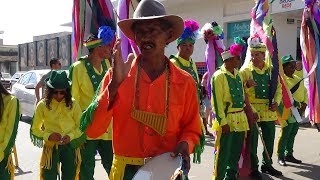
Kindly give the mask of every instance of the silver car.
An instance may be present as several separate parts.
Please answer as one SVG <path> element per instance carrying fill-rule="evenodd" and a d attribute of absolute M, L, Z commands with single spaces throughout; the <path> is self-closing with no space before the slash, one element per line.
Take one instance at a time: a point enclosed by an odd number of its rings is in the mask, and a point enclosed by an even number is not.
<path fill-rule="evenodd" d="M 34 113 L 35 105 L 36 101 L 35 92 L 35 88 L 37 84 L 40 80 L 42 76 L 50 71 L 50 69 L 46 69 L 44 70 L 32 70 L 27 72 L 19 79 L 17 83 L 15 83 L 12 87 L 12 94 L 16 96 L 19 100 L 21 105 L 22 113 L 23 114 L 27 116 L 32 117 Z"/>

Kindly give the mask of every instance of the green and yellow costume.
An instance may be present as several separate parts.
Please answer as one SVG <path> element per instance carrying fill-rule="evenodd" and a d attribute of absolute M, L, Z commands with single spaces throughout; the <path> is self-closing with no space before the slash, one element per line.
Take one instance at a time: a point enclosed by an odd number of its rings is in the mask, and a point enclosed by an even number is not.
<path fill-rule="evenodd" d="M 72 95 L 79 103 L 82 111 L 85 111 L 89 105 L 92 101 L 96 91 L 105 74 L 111 66 L 108 59 L 101 62 L 101 66 L 99 70 L 93 67 L 93 66 L 88 60 L 88 56 L 84 56 L 72 65 L 69 69 L 69 77 L 72 81 Z M 101 162 L 105 170 L 109 175 L 111 169 L 113 157 L 112 144 L 112 125 L 110 125 L 107 132 L 95 139 L 88 138 L 85 144 L 83 149 L 81 149 L 81 154 L 83 162 L 81 166 L 80 177 L 81 180 L 93 180 L 95 164 L 95 157 L 97 150 L 101 157 Z"/>
<path fill-rule="evenodd" d="M 262 165 L 267 167 L 272 165 L 272 157 L 274 144 L 275 134 L 275 121 L 277 120 L 278 116 L 276 111 L 272 112 L 269 108 L 269 98 L 271 70 L 271 66 L 264 63 L 264 68 L 260 69 L 254 66 L 251 61 L 248 66 L 240 72 L 245 82 L 252 78 L 258 85 L 255 87 L 246 88 L 245 90 L 248 95 L 250 103 L 259 115 L 258 126 L 261 127 L 263 139 L 265 143 L 270 159 L 269 160 L 264 150 L 263 154 Z M 259 160 L 257 155 L 258 137 L 258 129 L 253 125 L 252 132 L 251 157 L 251 166 L 252 170 L 258 170 L 258 166 Z M 275 95 L 274 100 L 279 105 L 282 99 L 282 92 L 281 85 L 278 80 L 278 83 Z"/>
<path fill-rule="evenodd" d="M 243 82 L 242 78 L 237 70 L 235 69 L 233 74 L 226 69 L 225 65 L 222 65 L 219 70 L 215 72 L 212 78 L 212 99 L 213 109 L 216 115 L 216 119 L 213 127 L 218 133 L 218 137 L 215 146 L 216 150 L 214 168 L 214 175 L 213 179 L 217 180 L 228 179 L 228 178 L 233 179 L 235 178 L 238 171 L 238 163 L 241 153 L 242 147 L 246 133 L 249 129 L 248 121 L 246 115 L 244 111 L 244 93 Z M 230 129 L 230 133 L 222 134 L 222 130 L 221 127 L 225 125 L 229 125 Z"/>
<path fill-rule="evenodd" d="M 3 104 L 3 113 L 0 122 L 0 179 L 3 180 L 13 180 L 14 178 L 14 173 L 15 169 L 13 163 L 11 154 L 13 146 L 14 146 L 18 128 L 18 124 L 20 119 L 20 113 L 19 102 L 16 97 L 15 97 L 11 95 L 6 95 L 2 94 Z"/>

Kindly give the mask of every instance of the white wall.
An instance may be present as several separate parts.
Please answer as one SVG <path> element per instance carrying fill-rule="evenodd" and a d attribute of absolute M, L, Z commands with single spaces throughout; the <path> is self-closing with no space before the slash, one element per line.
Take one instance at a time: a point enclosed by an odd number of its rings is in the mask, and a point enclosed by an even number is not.
<path fill-rule="evenodd" d="M 222 22 L 223 6 L 222 0 L 174 0 L 174 4 L 169 4 L 170 1 L 163 2 L 166 7 L 167 14 L 175 14 L 180 16 L 184 19 L 191 19 L 196 20 L 200 25 L 200 29 L 206 23 L 210 23 L 213 21 L 215 21 L 222 26 Z M 205 54 L 204 56 L 206 45 L 202 37 L 201 39 L 197 40 L 195 44 L 194 52 L 192 56 L 193 59 L 198 62 L 205 62 Z M 176 42 L 171 42 L 166 49 L 166 55 L 177 54 Z M 170 2 L 173 3 L 173 1 Z"/>
<path fill-rule="evenodd" d="M 285 55 L 290 54 L 295 58 L 296 58 L 297 35 L 297 27 L 298 27 L 297 23 L 297 19 L 295 19 L 295 23 L 293 24 L 287 24 L 287 18 L 291 18 L 285 14 L 281 13 L 282 14 L 276 14 L 272 15 L 272 17 L 277 34 L 278 45 L 279 53 L 281 57 Z"/>

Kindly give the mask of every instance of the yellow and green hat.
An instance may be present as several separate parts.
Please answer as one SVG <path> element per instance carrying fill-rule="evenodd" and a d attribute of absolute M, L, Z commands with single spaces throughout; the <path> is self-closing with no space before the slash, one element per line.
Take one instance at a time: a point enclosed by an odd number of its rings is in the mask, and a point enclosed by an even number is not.
<path fill-rule="evenodd" d="M 256 34 L 254 35 L 248 39 L 248 47 L 250 51 L 252 51 L 265 52 L 266 50 L 266 45 L 262 43 L 260 37 Z"/>
<path fill-rule="evenodd" d="M 285 64 L 291 62 L 296 62 L 296 60 L 290 55 L 292 54 L 288 54 L 288 55 L 283 56 L 281 59 L 282 64 Z"/>
<path fill-rule="evenodd" d="M 115 31 L 112 27 L 108 26 L 100 26 L 98 30 L 98 32 L 97 36 L 91 34 L 87 41 L 86 41 L 82 44 L 89 49 L 92 49 L 99 46 L 104 45 L 108 45 L 112 43 L 114 41 L 115 37 Z"/>
<path fill-rule="evenodd" d="M 71 82 L 67 75 L 66 71 L 62 70 L 53 70 L 51 73 L 50 77 L 47 80 L 46 78 L 46 83 L 50 88 L 57 89 L 65 89 L 70 87 L 72 83 Z"/>

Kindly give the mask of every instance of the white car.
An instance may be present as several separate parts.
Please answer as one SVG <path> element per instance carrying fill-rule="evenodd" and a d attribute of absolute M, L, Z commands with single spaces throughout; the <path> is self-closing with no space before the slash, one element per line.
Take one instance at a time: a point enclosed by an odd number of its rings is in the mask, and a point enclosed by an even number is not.
<path fill-rule="evenodd" d="M 19 71 L 15 73 L 11 78 L 11 86 L 17 82 L 26 72 L 22 71 Z"/>
<path fill-rule="evenodd" d="M 41 77 L 50 71 L 50 69 L 46 69 L 44 70 L 33 70 L 26 72 L 25 73 L 12 87 L 12 94 L 16 96 L 19 99 L 22 111 L 22 115 L 23 114 L 27 116 L 32 117 L 34 113 L 34 110 L 36 101 L 35 92 L 35 88 L 38 82 L 40 81 Z M 40 93 L 41 95 L 41 90 Z"/>

